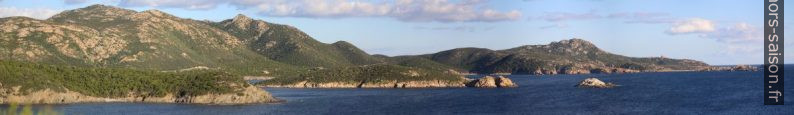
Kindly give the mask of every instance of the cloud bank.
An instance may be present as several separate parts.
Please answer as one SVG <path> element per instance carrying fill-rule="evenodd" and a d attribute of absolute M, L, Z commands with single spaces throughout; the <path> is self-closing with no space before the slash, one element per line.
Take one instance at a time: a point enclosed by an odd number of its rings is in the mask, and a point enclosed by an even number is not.
<path fill-rule="evenodd" d="M 704 33 L 711 32 L 715 31 L 715 24 L 710 20 L 703 19 L 699 18 L 694 18 L 686 20 L 680 21 L 679 21 L 673 24 L 673 26 L 669 29 L 667 31 L 668 34 L 674 34 L 672 35 L 679 34 L 700 33 Z"/>
<path fill-rule="evenodd" d="M 236 7 L 240 9 L 251 9 L 264 16 L 283 17 L 326 18 L 367 17 L 380 17 L 393 18 L 401 21 L 416 22 L 487 22 L 510 21 L 517 20 L 522 17 L 522 13 L 517 10 L 505 11 L 499 11 L 487 7 L 487 0 L 465 0 L 452 2 L 447 0 L 406 0 L 384 1 L 341 0 L 119 0 L 119 6 L 130 7 L 140 7 L 144 6 L 164 8 L 178 8 L 192 10 L 208 10 L 213 9 L 221 5 L 228 5 Z"/>
<path fill-rule="evenodd" d="M 762 44 L 763 39 L 761 26 L 752 25 L 745 22 L 736 23 L 728 26 L 722 26 L 714 22 L 715 21 L 699 18 L 691 18 L 691 19 L 675 22 L 665 33 L 672 35 L 696 35 L 701 38 L 712 39 L 727 45 L 721 53 L 732 54 L 739 54 L 748 53 L 761 52 L 762 47 L 758 47 L 758 44 Z"/>

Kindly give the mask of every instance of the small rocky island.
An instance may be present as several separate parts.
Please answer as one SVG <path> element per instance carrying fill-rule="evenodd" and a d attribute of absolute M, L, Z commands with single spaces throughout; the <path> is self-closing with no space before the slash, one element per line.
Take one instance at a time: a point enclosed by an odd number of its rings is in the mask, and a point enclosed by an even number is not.
<path fill-rule="evenodd" d="M 612 88 L 618 86 L 615 84 L 611 83 L 607 83 L 600 80 L 596 78 L 587 78 L 579 83 L 576 87 L 585 88 Z"/>

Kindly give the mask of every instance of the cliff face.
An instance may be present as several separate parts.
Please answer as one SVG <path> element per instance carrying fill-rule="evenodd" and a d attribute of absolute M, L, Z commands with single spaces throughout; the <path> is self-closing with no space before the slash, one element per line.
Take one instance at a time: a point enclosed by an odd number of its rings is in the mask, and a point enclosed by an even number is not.
<path fill-rule="evenodd" d="M 137 102 L 160 103 L 183 103 L 206 104 L 221 104 L 223 105 L 230 104 L 266 103 L 279 101 L 266 92 L 256 87 L 251 86 L 238 93 L 234 94 L 209 94 L 194 96 L 177 96 L 173 94 L 168 94 L 162 97 L 138 96 L 131 93 L 127 96 L 123 97 L 110 98 L 89 96 L 76 92 L 67 90 L 65 91 L 55 91 L 48 89 L 40 90 L 31 92 L 21 93 L 20 88 L 18 87 L 7 89 L 0 89 L 0 103 L 7 103 L 11 102 L 22 103 L 45 104 L 60 104 L 75 103 L 98 102 Z"/>

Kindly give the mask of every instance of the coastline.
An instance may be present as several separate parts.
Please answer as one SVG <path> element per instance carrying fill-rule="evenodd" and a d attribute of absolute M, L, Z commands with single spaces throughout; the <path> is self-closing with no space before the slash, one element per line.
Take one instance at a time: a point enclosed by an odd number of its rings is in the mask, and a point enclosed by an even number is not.
<path fill-rule="evenodd" d="M 394 80 L 382 82 L 326 82 L 320 83 L 314 82 L 302 81 L 294 83 L 280 84 L 270 84 L 261 86 L 261 87 L 282 88 L 465 88 L 469 87 L 480 88 L 500 88 L 519 87 L 508 78 L 503 76 L 494 77 L 485 75 L 487 76 L 477 79 L 473 79 L 461 78 L 464 80 L 458 81 L 437 80 L 417 81 L 401 81 L 399 82 Z"/>
<path fill-rule="evenodd" d="M 394 81 L 379 82 L 375 83 L 371 82 L 354 82 L 350 81 L 346 82 L 316 82 L 302 81 L 293 83 L 281 84 L 274 84 L 260 85 L 257 87 L 268 88 L 455 88 L 478 87 L 473 85 L 480 79 L 472 79 L 464 78 L 464 81 L 457 82 L 451 81 L 434 80 L 426 81 L 404 81 L 400 82 Z M 758 71 L 758 68 L 744 65 L 732 67 L 707 67 L 703 69 L 691 70 L 645 70 L 615 69 L 619 71 L 603 72 L 561 72 L 559 73 L 553 72 L 549 74 L 534 74 L 535 75 L 555 75 L 559 74 L 572 75 L 601 74 L 615 74 L 638 73 L 667 72 L 699 72 L 722 71 Z M 484 74 L 466 73 L 464 74 L 456 74 L 461 76 L 468 75 L 499 76 L 503 76 L 514 75 L 511 73 L 502 73 Z M 532 74 L 526 74 L 529 75 L 534 75 Z"/>
<path fill-rule="evenodd" d="M 193 96 L 179 96 L 172 94 L 167 94 L 161 97 L 136 95 L 133 93 L 128 93 L 128 95 L 123 97 L 99 97 L 86 95 L 78 92 L 68 90 L 64 91 L 57 91 L 46 89 L 23 93 L 19 91 L 20 87 L 16 87 L 9 89 L 0 89 L 0 103 L 18 103 L 41 104 L 61 104 L 84 103 L 98 103 L 115 102 L 136 103 L 140 102 L 145 103 L 170 103 L 193 104 L 224 105 L 252 104 L 259 103 L 277 103 L 282 101 L 273 97 L 268 93 L 258 87 L 250 86 L 237 93 L 213 94 L 208 94 Z"/>
<path fill-rule="evenodd" d="M 468 81 L 457 82 L 451 81 L 433 80 L 428 81 L 409 81 L 403 82 L 391 81 L 374 83 L 370 82 L 326 82 L 322 83 L 303 81 L 298 82 L 294 83 L 275 85 L 275 84 L 264 85 L 263 87 L 286 88 L 445 88 L 466 87 L 465 85 Z"/>

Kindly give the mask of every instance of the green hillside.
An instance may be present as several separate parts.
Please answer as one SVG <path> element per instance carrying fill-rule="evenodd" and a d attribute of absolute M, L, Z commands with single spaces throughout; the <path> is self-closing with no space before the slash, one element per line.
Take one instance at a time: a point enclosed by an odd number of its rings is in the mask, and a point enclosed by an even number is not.
<path fill-rule="evenodd" d="M 316 67 L 340 67 L 380 63 L 384 61 L 373 57 L 348 42 L 340 41 L 332 44 L 328 44 L 320 42 L 303 32 L 292 26 L 270 23 L 260 20 L 255 20 L 243 15 L 239 15 L 234 18 L 222 21 L 214 24 L 217 27 L 243 39 L 251 49 L 261 54 L 266 56 L 270 59 L 289 64 L 301 66 Z"/>
<path fill-rule="evenodd" d="M 2 83 L 2 88 L 7 89 L 19 86 L 22 93 L 45 89 L 60 91 L 68 90 L 91 96 L 104 97 L 124 97 L 131 93 L 137 94 L 141 96 L 153 96 L 160 97 L 169 94 L 180 94 L 184 96 L 193 96 L 211 93 L 233 93 L 249 85 L 241 77 L 221 71 L 209 71 L 201 70 L 177 72 L 165 72 L 116 68 L 102 68 L 46 65 L 25 62 L 5 61 L 0 60 L 0 83 Z"/>
<path fill-rule="evenodd" d="M 464 80 L 462 76 L 443 72 L 418 68 L 401 66 L 388 64 L 376 64 L 374 65 L 358 66 L 344 67 L 340 68 L 320 69 L 305 73 L 295 77 L 282 77 L 257 83 L 263 85 L 279 85 L 290 84 L 303 81 L 319 83 L 338 82 L 361 83 L 365 82 L 374 83 L 389 81 L 403 82 L 410 81 L 427 81 L 431 80 L 454 81 L 461 82 Z"/>
<path fill-rule="evenodd" d="M 102 5 L 95 5 L 84 8 L 65 11 L 45 20 L 17 17 L 4 18 L 0 19 L 1 27 L 6 30 L 0 32 L 0 54 L 4 55 L 0 59 L 5 60 L 27 61 L 51 64 L 74 65 L 93 67 L 117 67 L 140 68 L 162 70 L 177 70 L 193 68 L 220 69 L 238 74 L 249 75 L 261 75 L 268 72 L 270 76 L 289 75 L 296 75 L 301 68 L 271 60 L 249 49 L 244 41 L 226 32 L 204 22 L 187 19 L 183 19 L 155 10 L 149 10 L 140 12 Z"/>

